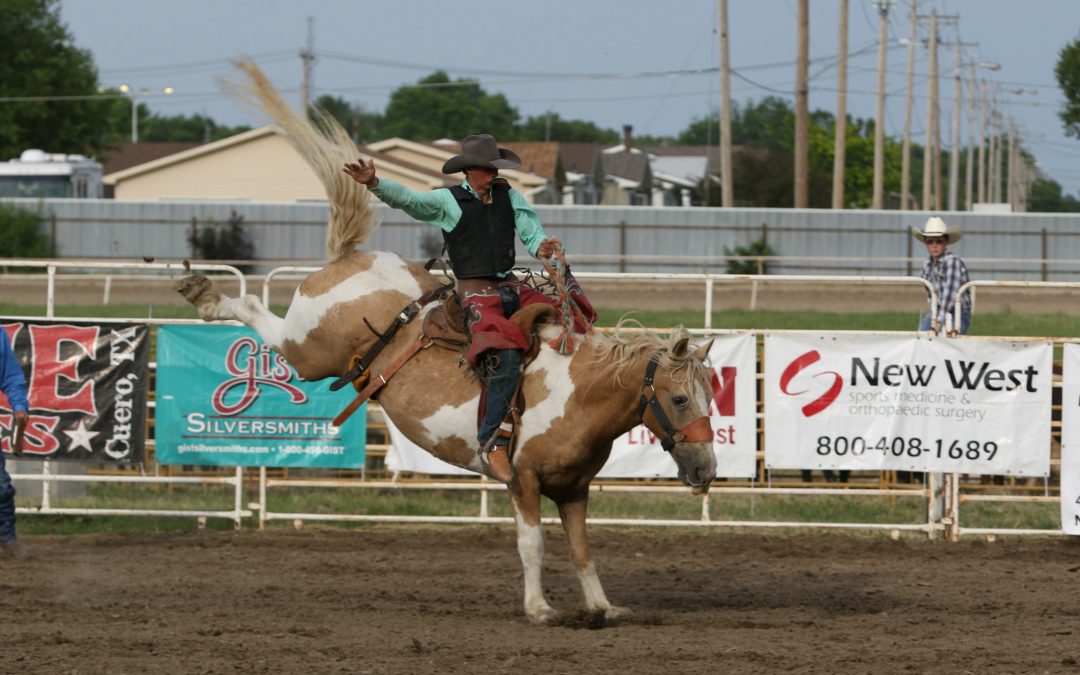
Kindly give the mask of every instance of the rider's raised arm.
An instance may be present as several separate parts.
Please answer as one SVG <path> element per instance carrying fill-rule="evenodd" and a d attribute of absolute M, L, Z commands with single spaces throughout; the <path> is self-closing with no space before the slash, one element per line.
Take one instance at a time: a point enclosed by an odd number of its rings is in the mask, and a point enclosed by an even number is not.
<path fill-rule="evenodd" d="M 532 207 L 518 191 L 511 189 L 509 193 L 511 204 L 514 210 L 515 226 L 520 239 L 530 254 L 536 257 L 538 247 L 546 237 L 540 219 Z"/>
<path fill-rule="evenodd" d="M 425 192 L 414 191 L 390 179 L 380 178 L 377 186 L 371 190 L 372 194 L 391 207 L 400 209 L 416 219 L 436 226 L 447 232 L 451 231 L 461 217 L 461 209 L 452 193 L 445 189 L 437 189 Z"/>

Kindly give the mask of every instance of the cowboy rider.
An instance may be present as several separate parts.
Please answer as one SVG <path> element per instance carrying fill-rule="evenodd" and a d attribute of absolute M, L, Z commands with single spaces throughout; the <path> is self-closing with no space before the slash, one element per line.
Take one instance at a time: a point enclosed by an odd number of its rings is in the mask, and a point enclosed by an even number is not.
<path fill-rule="evenodd" d="M 508 318 L 523 305 L 550 300 L 515 281 L 511 273 L 515 260 L 515 233 L 532 256 L 551 259 L 560 240 L 547 238 L 536 213 L 523 196 L 499 176 L 499 169 L 519 168 L 521 160 L 514 152 L 499 147 L 491 134 L 470 135 L 461 142 L 461 153 L 446 161 L 441 171 L 445 174 L 464 172 L 465 178 L 460 185 L 424 192 L 416 192 L 394 181 L 376 176 L 374 159 L 345 164 L 344 171 L 355 181 L 364 185 L 382 201 L 442 230 L 471 339 L 467 357 L 470 364 L 479 369 L 487 384 L 478 431 L 479 455 L 493 477 L 507 483 L 514 477 L 509 456 L 510 433 L 500 426 L 509 410 L 522 369 L 522 356 L 529 340 Z M 595 319 L 595 313 L 567 270 L 571 293 L 589 324 Z"/>

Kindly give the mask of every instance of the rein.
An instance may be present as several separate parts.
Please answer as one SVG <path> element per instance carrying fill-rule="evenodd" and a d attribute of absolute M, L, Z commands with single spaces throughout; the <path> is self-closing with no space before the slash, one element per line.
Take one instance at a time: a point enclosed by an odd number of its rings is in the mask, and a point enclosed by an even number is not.
<path fill-rule="evenodd" d="M 704 442 L 713 440 L 713 433 L 708 416 L 703 416 L 691 422 L 681 429 L 676 430 L 671 423 L 656 397 L 653 383 L 661 354 L 664 350 L 659 350 L 650 359 L 646 370 L 640 398 L 639 415 L 644 423 L 644 416 L 647 409 L 651 410 L 665 435 L 661 440 L 661 445 L 665 451 L 670 452 L 676 444 L 683 442 Z"/>
<path fill-rule="evenodd" d="M 590 324 L 584 317 L 575 300 L 571 297 L 566 279 L 567 264 L 565 258 L 564 250 L 561 243 L 555 243 L 553 256 L 549 259 L 540 259 L 544 269 L 554 287 L 555 295 L 559 310 L 559 317 L 562 327 L 561 333 L 547 343 L 564 356 L 574 351 L 574 340 L 573 336 L 575 319 L 579 319 L 586 325 Z"/>

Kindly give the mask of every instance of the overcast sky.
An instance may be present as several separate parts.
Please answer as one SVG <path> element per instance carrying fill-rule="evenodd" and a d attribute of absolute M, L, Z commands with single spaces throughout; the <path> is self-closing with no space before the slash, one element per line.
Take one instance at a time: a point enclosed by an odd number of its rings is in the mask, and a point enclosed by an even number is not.
<path fill-rule="evenodd" d="M 442 68 L 453 77 L 477 77 L 487 93 L 503 93 L 524 117 L 550 111 L 616 129 L 631 123 L 636 134 L 675 134 L 719 105 L 717 0 L 567 0 L 480 2 L 469 0 L 184 0 L 62 0 L 62 15 L 79 46 L 92 51 L 104 86 L 127 84 L 156 93 L 171 85 L 173 95 L 154 94 L 143 101 L 161 114 L 205 113 L 221 123 L 258 125 L 263 122 L 219 93 L 214 76 L 229 75 L 228 58 L 246 54 L 255 58 L 290 100 L 300 102 L 301 52 L 307 43 L 310 16 L 315 54 L 313 97 L 331 93 L 381 113 L 392 91 Z M 941 26 L 941 40 L 980 43 L 964 49 L 964 59 L 1000 63 L 1000 71 L 979 71 L 997 87 L 999 105 L 1020 127 L 1025 147 L 1036 156 L 1040 168 L 1072 194 L 1080 195 L 1080 141 L 1064 137 L 1057 113 L 1063 100 L 1052 72 L 1061 48 L 1080 34 L 1080 0 L 918 0 L 919 12 L 959 16 L 958 22 Z M 772 95 L 794 98 L 796 0 L 730 0 L 732 96 L 738 102 Z M 873 0 L 850 0 L 848 114 L 870 118 L 875 111 L 877 6 Z M 839 0 L 810 0 L 810 109 L 836 110 L 836 67 Z M 911 0 L 899 0 L 889 15 L 887 134 L 902 136 L 908 50 L 898 40 L 908 35 Z M 923 142 L 928 68 L 927 51 L 920 47 L 916 58 L 914 139 Z M 950 142 L 953 88 L 951 47 L 942 50 L 943 145 Z"/>

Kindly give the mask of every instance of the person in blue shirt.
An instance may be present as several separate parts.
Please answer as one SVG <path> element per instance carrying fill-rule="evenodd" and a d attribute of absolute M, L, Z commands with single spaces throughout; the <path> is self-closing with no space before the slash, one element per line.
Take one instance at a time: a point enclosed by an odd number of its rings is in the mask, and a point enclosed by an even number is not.
<path fill-rule="evenodd" d="M 533 207 L 499 175 L 499 170 L 520 167 L 521 159 L 512 151 L 499 147 L 491 134 L 476 134 L 461 141 L 461 153 L 447 160 L 442 169 L 443 174 L 464 173 L 462 184 L 421 193 L 376 175 L 374 160 L 346 164 L 343 171 L 389 206 L 403 210 L 415 219 L 437 226 L 442 232 L 471 339 L 467 359 L 488 382 L 478 432 L 480 456 L 492 476 L 504 482 L 511 482 L 514 473 L 509 458 L 510 429 L 504 422 L 521 374 L 523 351 L 528 348 L 528 338 L 508 318 L 521 307 L 536 302 L 555 302 L 519 283 L 512 275 L 515 259 L 515 239 L 519 239 L 532 256 L 551 259 L 560 241 L 548 238 Z M 582 313 L 575 317 L 575 329 L 583 333 L 597 316 L 568 269 L 565 275 L 570 295 Z"/>
<path fill-rule="evenodd" d="M 0 329 L 0 389 L 8 399 L 12 414 L 12 431 L 25 426 L 28 420 L 28 402 L 25 378 L 6 332 Z M 15 489 L 6 468 L 3 453 L 0 451 L 0 557 L 27 558 L 27 551 L 17 538 L 15 526 Z M 12 432 L 12 443 L 17 435 Z"/>

